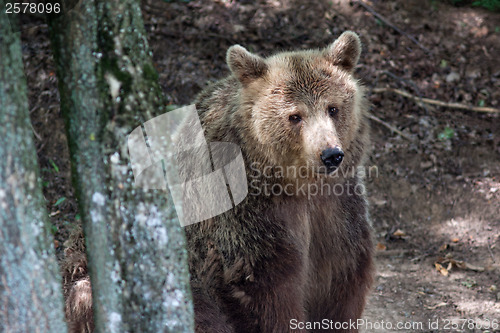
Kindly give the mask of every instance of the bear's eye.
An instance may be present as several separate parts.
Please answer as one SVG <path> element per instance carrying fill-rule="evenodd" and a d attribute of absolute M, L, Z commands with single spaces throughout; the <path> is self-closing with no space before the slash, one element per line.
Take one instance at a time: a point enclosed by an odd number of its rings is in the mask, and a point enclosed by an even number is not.
<path fill-rule="evenodd" d="M 292 115 L 289 116 L 289 121 L 295 124 L 296 124 L 300 123 L 302 119 L 300 115 L 296 114 Z"/>
<path fill-rule="evenodd" d="M 328 106 L 328 115 L 331 117 L 333 117 L 337 115 L 339 111 L 335 106 Z"/>

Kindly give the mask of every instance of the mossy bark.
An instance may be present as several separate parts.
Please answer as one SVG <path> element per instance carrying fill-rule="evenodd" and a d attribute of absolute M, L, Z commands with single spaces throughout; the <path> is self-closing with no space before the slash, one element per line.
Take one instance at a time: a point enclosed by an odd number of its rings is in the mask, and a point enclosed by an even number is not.
<path fill-rule="evenodd" d="M 0 76 L 0 135 L 1 139 L 0 150 L 0 332 L 67 332 L 63 311 L 62 284 L 53 246 L 53 240 L 40 184 L 36 152 L 29 116 L 26 81 L 24 76 L 19 32 L 15 33 L 4 10 L 4 2 L 0 0 Z"/>
<path fill-rule="evenodd" d="M 184 235 L 173 208 L 164 191 L 135 188 L 127 146 L 127 135 L 145 121 L 165 112 L 164 102 L 148 47 L 138 0 L 104 1 L 87 0 L 79 2 L 71 12 L 50 21 L 51 38 L 56 60 L 62 111 L 66 123 L 76 189 L 83 220 L 94 300 L 94 315 L 96 332 L 192 332 L 194 328 Z"/>

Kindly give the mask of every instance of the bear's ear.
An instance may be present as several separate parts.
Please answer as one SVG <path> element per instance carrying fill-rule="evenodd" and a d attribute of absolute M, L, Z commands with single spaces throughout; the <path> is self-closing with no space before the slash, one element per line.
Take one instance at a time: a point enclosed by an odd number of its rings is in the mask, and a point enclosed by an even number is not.
<path fill-rule="evenodd" d="M 338 39 L 325 49 L 325 54 L 328 59 L 333 62 L 334 65 L 339 66 L 350 72 L 352 72 L 358 61 L 361 51 L 361 43 L 359 38 L 357 34 L 351 31 L 346 31 L 340 35 Z"/>
<path fill-rule="evenodd" d="M 264 75 L 267 69 L 267 66 L 264 59 L 259 56 L 253 54 L 248 51 L 243 47 L 239 45 L 233 45 L 228 49 L 226 59 L 228 65 L 231 71 L 238 79 L 242 84 L 248 84 L 253 80 L 258 78 Z"/>

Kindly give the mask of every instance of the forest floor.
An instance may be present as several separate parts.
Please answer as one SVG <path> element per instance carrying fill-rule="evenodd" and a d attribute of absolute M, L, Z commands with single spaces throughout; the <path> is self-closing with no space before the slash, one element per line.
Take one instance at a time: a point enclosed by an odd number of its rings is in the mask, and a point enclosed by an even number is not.
<path fill-rule="evenodd" d="M 455 7 L 443 1 L 375 1 L 364 1 L 382 16 L 377 18 L 358 2 L 313 0 L 219 1 L 164 2 L 159 0 L 143 1 L 143 14 L 161 84 L 170 104 L 187 105 L 207 83 L 227 75 L 225 52 L 230 45 L 238 43 L 263 56 L 282 50 L 324 47 L 345 30 L 354 30 L 360 35 L 364 48 L 356 74 L 366 87 L 374 116 L 402 132 L 404 138 L 376 120 L 372 122 L 371 152 L 368 163 L 373 171 L 366 181 L 377 245 L 377 278 L 364 315 L 368 327 L 365 332 L 500 332 L 500 328 L 487 329 L 495 320 L 500 327 L 500 123 L 498 114 L 484 113 L 439 107 L 417 102 L 389 91 L 380 92 L 380 88 L 397 88 L 415 96 L 476 106 L 500 107 L 500 14 L 469 6 Z M 71 171 L 64 127 L 59 108 L 57 84 L 46 24 L 23 22 L 23 54 L 29 87 L 30 109 L 48 209 L 54 226 L 55 246 L 60 255 L 71 228 L 80 220 L 71 184 Z"/>

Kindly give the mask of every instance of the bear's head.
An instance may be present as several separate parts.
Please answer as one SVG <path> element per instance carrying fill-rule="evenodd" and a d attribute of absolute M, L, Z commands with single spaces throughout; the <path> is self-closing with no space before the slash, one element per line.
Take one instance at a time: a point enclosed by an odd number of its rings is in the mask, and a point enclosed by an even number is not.
<path fill-rule="evenodd" d="M 363 138 L 360 131 L 364 124 L 365 103 L 362 89 L 352 74 L 360 56 L 361 46 L 359 38 L 355 33 L 347 31 L 325 49 L 278 53 L 266 59 L 251 53 L 239 45 L 232 46 L 227 53 L 227 63 L 232 73 L 240 83 L 239 95 L 240 99 L 238 122 L 245 125 L 245 139 L 252 147 L 244 147 L 249 157 L 271 166 L 305 168 L 315 177 L 332 174 L 340 165 L 352 167 L 359 163 Z"/>

